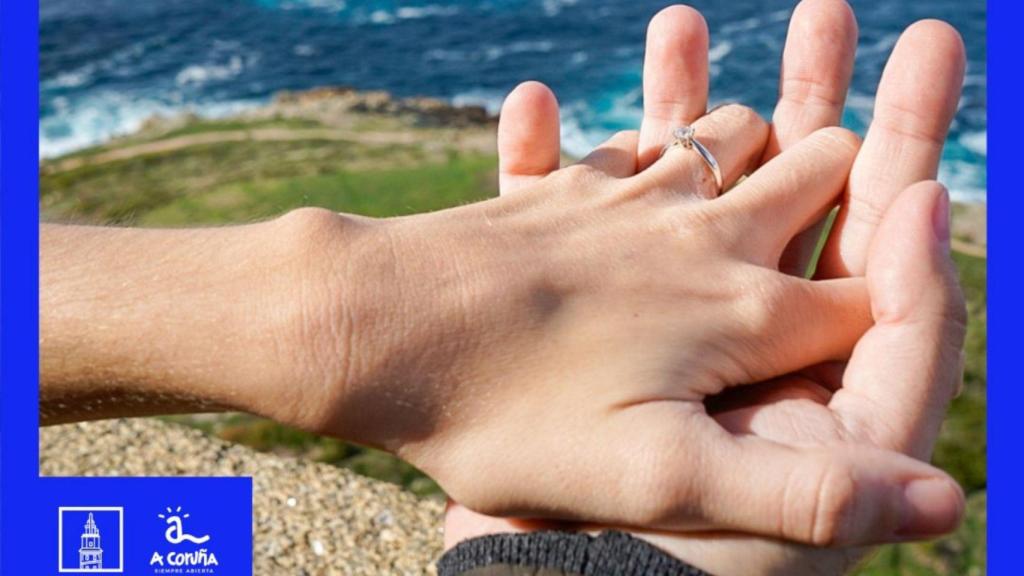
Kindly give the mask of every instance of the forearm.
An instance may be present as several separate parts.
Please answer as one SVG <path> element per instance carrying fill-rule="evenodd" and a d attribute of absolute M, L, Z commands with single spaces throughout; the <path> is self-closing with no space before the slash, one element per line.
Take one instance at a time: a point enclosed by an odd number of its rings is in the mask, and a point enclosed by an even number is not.
<path fill-rule="evenodd" d="M 294 365 L 292 347 L 283 345 L 302 303 L 286 296 L 291 288 L 283 281 L 298 264 L 280 220 L 244 226 L 182 230 L 153 230 L 47 225 L 42 226 L 40 256 L 40 416 L 43 424 L 107 417 L 224 409 L 257 410 L 256 398 L 277 397 L 285 377 L 277 367 Z"/>

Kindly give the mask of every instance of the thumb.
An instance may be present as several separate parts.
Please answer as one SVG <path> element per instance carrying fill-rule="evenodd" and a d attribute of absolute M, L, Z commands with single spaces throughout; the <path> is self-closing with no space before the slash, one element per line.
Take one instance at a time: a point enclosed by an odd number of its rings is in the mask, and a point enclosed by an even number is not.
<path fill-rule="evenodd" d="M 949 256 L 949 203 L 947 191 L 937 182 L 923 182 L 912 186 L 901 193 L 887 211 L 877 231 L 868 256 L 866 275 L 874 324 L 856 345 L 845 374 L 842 388 L 833 396 L 830 407 L 850 430 L 858 430 L 877 445 L 927 460 L 950 401 L 959 385 L 962 373 L 962 351 L 966 327 L 966 311 L 954 264 Z"/>
<path fill-rule="evenodd" d="M 945 473 L 927 464 L 901 454 L 853 444 L 808 447 L 791 447 L 753 436 L 738 439 L 705 460 L 710 466 L 704 513 L 706 519 L 717 525 L 820 546 L 844 546 L 881 543 L 931 537 L 954 530 L 963 512 L 964 496 L 958 485 Z"/>

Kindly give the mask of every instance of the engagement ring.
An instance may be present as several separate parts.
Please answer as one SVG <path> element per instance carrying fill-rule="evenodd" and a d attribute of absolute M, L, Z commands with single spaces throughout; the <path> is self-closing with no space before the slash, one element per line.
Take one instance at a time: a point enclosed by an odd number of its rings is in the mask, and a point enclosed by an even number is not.
<path fill-rule="evenodd" d="M 695 138 L 695 128 L 686 124 L 673 130 L 673 135 L 674 141 L 666 145 L 661 152 L 662 156 L 670 149 L 677 146 L 686 149 L 691 149 L 696 151 L 713 173 L 718 195 L 723 191 L 723 177 L 719 164 L 709 150 Z"/>

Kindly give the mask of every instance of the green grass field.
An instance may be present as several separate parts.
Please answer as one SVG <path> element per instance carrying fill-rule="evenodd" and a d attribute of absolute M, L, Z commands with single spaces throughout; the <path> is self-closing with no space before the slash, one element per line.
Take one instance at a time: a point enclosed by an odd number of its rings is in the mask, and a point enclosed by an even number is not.
<path fill-rule="evenodd" d="M 496 192 L 495 156 L 435 144 L 427 135 L 421 144 L 374 146 L 335 140 L 235 142 L 197 145 L 170 152 L 60 170 L 45 165 L 41 174 L 41 207 L 44 217 L 52 221 L 127 224 L 147 226 L 188 226 L 252 221 L 271 217 L 301 206 L 316 206 L 373 216 L 388 216 L 435 210 L 490 197 Z M 860 573 L 873 575 L 985 574 L 986 430 L 986 260 L 957 253 L 962 284 L 969 301 L 970 319 L 964 392 L 954 401 L 933 460 L 953 474 L 969 494 L 968 519 L 955 535 L 934 542 L 886 547 Z M 419 495 L 440 496 L 439 487 L 412 467 L 386 454 L 288 428 L 249 415 L 174 417 L 223 438 L 266 451 L 303 457 L 350 468 L 356 472 L 403 485 Z M 233 120 L 186 125 L 161 138 L 264 126 L 279 128 L 310 128 L 319 125 L 313 120 L 264 121 L 258 125 Z M 97 151 L 83 151 L 75 156 L 84 159 Z M 137 143 L 151 139 L 138 138 L 125 143 Z"/>

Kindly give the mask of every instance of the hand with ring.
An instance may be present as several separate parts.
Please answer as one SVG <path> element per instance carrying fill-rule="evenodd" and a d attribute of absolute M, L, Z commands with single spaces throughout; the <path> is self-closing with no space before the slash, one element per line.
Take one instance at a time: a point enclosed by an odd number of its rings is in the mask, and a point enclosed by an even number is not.
<path fill-rule="evenodd" d="M 858 150 L 857 136 L 838 127 L 817 130 L 733 186 L 762 157 L 771 128 L 750 108 L 726 105 L 692 122 L 700 141 L 714 153 L 729 192 L 717 198 L 704 159 L 692 150 L 673 152 L 638 174 L 637 133 L 618 133 L 578 163 L 527 184 L 512 195 L 427 214 L 377 220 L 306 208 L 274 220 L 236 227 L 172 230 L 44 226 L 41 238 L 41 416 L 44 422 L 139 413 L 212 406 L 255 413 L 290 425 L 391 451 L 429 474 L 453 497 L 476 511 L 671 530 L 725 529 L 813 544 L 866 544 L 951 529 L 959 519 L 963 496 L 952 479 L 940 470 L 893 450 L 843 440 L 823 447 L 798 439 L 762 437 L 732 430 L 705 410 L 710 397 L 848 356 L 872 323 L 868 283 L 862 278 L 807 280 L 777 269 L 786 245 L 839 198 Z M 117 302 L 116 316 L 94 302 Z M 145 258 L 159 252 L 158 266 Z"/>
<path fill-rule="evenodd" d="M 642 129 L 615 135 L 575 165 L 559 170 L 558 111 L 550 92 L 531 84 L 511 95 L 499 129 L 502 197 L 429 214 L 374 219 L 309 208 L 245 226 L 169 230 L 43 225 L 40 237 L 40 416 L 42 423 L 180 411 L 239 410 L 395 453 L 431 475 L 452 498 L 481 513 L 629 526 L 638 531 L 730 531 L 765 554 L 802 555 L 808 548 L 781 547 L 775 538 L 811 545 L 858 545 L 927 536 L 953 529 L 962 513 L 963 495 L 950 476 L 924 462 L 946 399 L 963 331 L 946 257 L 948 203 L 935 184 L 901 190 L 933 173 L 962 69 L 962 48 L 949 29 L 933 23 L 912 28 L 897 47 L 883 83 L 875 121 L 863 147 L 851 132 L 835 127 L 852 57 L 851 23 L 828 18 L 849 13 L 839 0 L 807 0 L 797 13 L 829 10 L 826 24 L 803 15 L 793 20 L 827 37 L 787 52 L 781 102 L 771 127 L 751 109 L 732 104 L 707 113 L 707 30 L 697 14 L 685 8 L 669 9 L 653 22 Z M 814 224 L 838 201 L 843 207 L 816 280 L 797 275 Z M 676 536 L 665 545 L 685 556 L 697 538 Z M 450 516 L 450 537 L 472 532 L 472 523 Z M 659 153 L 681 127 L 678 149 Z M 734 545 L 722 538 L 708 540 L 705 549 Z"/>
<path fill-rule="evenodd" d="M 852 444 L 895 450 L 927 461 L 948 402 L 961 378 L 960 353 L 964 335 L 964 308 L 954 269 L 948 255 L 948 197 L 939 184 L 917 182 L 935 177 L 943 140 L 956 107 L 964 65 L 963 46 L 956 32 L 942 22 L 926 21 L 910 26 L 894 49 L 878 89 L 875 117 L 839 201 L 841 212 L 818 267 L 818 278 L 864 277 L 872 301 L 874 326 L 861 338 L 848 361 L 821 365 L 757 385 L 732 389 L 709 404 L 713 418 L 731 433 L 772 442 L 832 447 Z M 848 4 L 839 0 L 804 0 L 794 12 L 785 51 L 780 97 L 762 157 L 746 168 L 807 145 L 803 139 L 822 127 L 838 124 L 852 69 L 858 29 Z M 637 144 L 637 170 L 657 169 L 670 158 L 658 159 L 676 128 L 695 122 L 707 107 L 707 28 L 699 14 L 682 6 L 660 12 L 649 26 L 644 81 L 645 116 L 639 134 L 622 135 Z M 839 574 L 868 553 L 868 548 L 811 548 L 737 532 L 682 535 L 641 531 L 635 532 L 690 563 L 716 574 Z M 527 82 L 506 99 L 499 130 L 502 194 L 515 194 L 558 165 L 558 110 L 553 95 L 542 85 Z M 446 546 L 483 534 L 527 531 L 566 525 L 484 516 L 452 503 L 446 518 Z M 779 269 L 801 276 L 822 228 L 817 223 L 786 246 Z M 699 126 L 695 135 L 715 156 L 729 155 L 716 126 Z M 708 165 L 690 174 L 709 197 L 716 192 Z M 761 217 L 751 222 L 748 232 L 755 236 L 778 223 Z M 934 535 L 952 526 L 932 525 Z M 750 500 L 736 500 L 731 506 L 746 506 Z M 690 162 L 704 162 L 689 150 Z"/>

